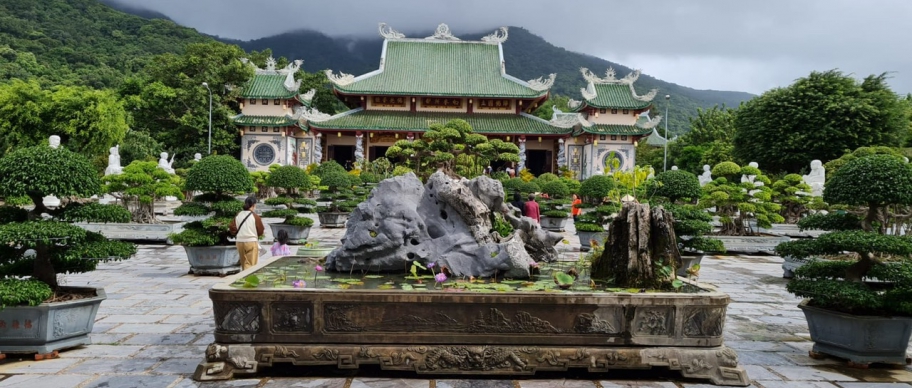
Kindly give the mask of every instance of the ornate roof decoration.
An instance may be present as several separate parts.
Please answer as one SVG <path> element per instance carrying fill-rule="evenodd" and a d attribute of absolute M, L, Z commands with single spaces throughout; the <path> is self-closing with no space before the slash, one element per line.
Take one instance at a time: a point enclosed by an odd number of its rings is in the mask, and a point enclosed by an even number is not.
<path fill-rule="evenodd" d="M 573 99 L 569 99 L 568 103 L 568 107 L 572 109 L 576 109 L 580 107 L 582 103 L 582 101 L 577 100 Z"/>
<path fill-rule="evenodd" d="M 435 33 L 431 36 L 424 38 L 430 40 L 438 40 L 459 41 L 460 39 L 456 37 L 450 32 L 450 28 L 445 23 L 441 23 L 436 29 Z"/>
<path fill-rule="evenodd" d="M 305 120 L 309 122 L 318 122 L 325 121 L 331 118 L 332 115 L 320 112 L 316 107 L 312 108 L 308 108 L 301 106 L 303 107 L 298 107 L 294 113 L 293 118 L 299 120 Z"/>
<path fill-rule="evenodd" d="M 594 83 L 590 82 L 585 88 L 581 88 L 581 93 L 583 97 L 587 100 L 591 100 L 597 97 L 597 94 L 594 85 Z"/>
<path fill-rule="evenodd" d="M 310 90 L 302 95 L 301 96 L 301 100 L 304 101 L 312 101 L 313 97 L 315 96 L 316 90 L 317 89 L 310 89 Z"/>
<path fill-rule="evenodd" d="M 379 23 L 379 33 L 383 38 L 388 39 L 401 39 L 405 38 L 405 35 L 395 30 L 391 27 L 385 23 Z"/>
<path fill-rule="evenodd" d="M 604 79 L 595 75 L 587 68 L 581 68 L 580 70 L 584 78 L 589 82 L 597 84 L 625 84 L 632 85 L 637 80 L 641 73 L 641 70 L 634 70 L 626 76 L 620 79 L 616 79 L 616 72 L 613 68 L 609 67 L 606 71 Z"/>
<path fill-rule="evenodd" d="M 585 119 L 581 113 L 564 113 L 556 107 L 552 105 L 553 114 L 549 123 L 553 126 L 560 128 L 571 128 L 579 124 L 585 127 L 590 127 L 592 124 Z"/>
<path fill-rule="evenodd" d="M 275 59 L 271 56 L 266 60 L 266 66 L 265 70 L 268 71 L 275 71 L 275 68 L 277 63 Z"/>
<path fill-rule="evenodd" d="M 556 77 L 556 73 L 551 73 L 548 79 L 545 79 L 545 77 L 540 77 L 540 78 L 527 81 L 531 89 L 538 91 L 542 91 L 550 89 L 553 85 L 555 81 Z"/>
<path fill-rule="evenodd" d="M 333 74 L 332 70 L 326 70 L 325 73 L 330 81 L 339 86 L 345 86 L 350 84 L 354 82 L 355 77 L 351 74 L 341 72 L 337 75 Z"/>
<path fill-rule="evenodd" d="M 644 122 L 642 121 L 638 121 L 636 125 L 637 127 L 645 129 L 654 129 L 662 120 L 662 116 L 660 115 L 656 115 L 656 116 L 651 118 Z"/>
<path fill-rule="evenodd" d="M 637 94 L 632 85 L 632 83 L 630 86 L 632 95 L 635 100 L 647 102 L 652 101 L 657 94 L 658 90 L 654 88 L 654 89 L 650 90 L 648 93 L 642 96 L 637 95 Z"/>
<path fill-rule="evenodd" d="M 288 64 L 282 71 L 286 72 L 286 79 L 283 85 L 288 91 L 296 92 L 300 87 L 302 80 L 295 80 L 294 75 L 298 71 L 300 67 L 304 60 L 295 60 Z"/>
<path fill-rule="evenodd" d="M 506 41 L 508 37 L 508 27 L 500 27 L 499 29 L 494 31 L 493 33 L 486 36 L 481 39 L 482 41 L 492 43 L 502 43 Z"/>

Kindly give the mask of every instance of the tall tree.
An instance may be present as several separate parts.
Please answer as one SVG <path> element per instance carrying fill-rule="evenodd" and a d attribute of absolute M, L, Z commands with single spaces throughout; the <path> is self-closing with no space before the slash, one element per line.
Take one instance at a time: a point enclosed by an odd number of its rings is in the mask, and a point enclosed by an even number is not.
<path fill-rule="evenodd" d="M 798 172 L 814 159 L 828 161 L 839 157 L 847 150 L 876 145 L 901 146 L 910 130 L 910 104 L 888 88 L 885 74 L 868 76 L 861 83 L 835 69 L 824 72 L 814 72 L 785 88 L 776 88 L 742 105 L 735 119 L 734 153 L 743 160 L 754 161 L 774 172 Z"/>
<path fill-rule="evenodd" d="M 17 148 L 33 146 L 45 143 L 50 135 L 58 135 L 66 147 L 90 158 L 107 153 L 110 147 L 123 139 L 128 128 L 125 108 L 113 92 L 96 90 L 77 86 L 58 86 L 51 89 L 42 88 L 35 79 L 28 82 L 15 80 L 7 84 L 0 84 L 0 154 L 5 154 Z"/>
<path fill-rule="evenodd" d="M 231 119 L 238 110 L 239 87 L 252 77 L 254 71 L 239 60 L 246 55 L 238 46 L 213 42 L 189 45 L 183 55 L 165 54 L 156 57 L 145 69 L 143 76 L 129 80 L 120 88 L 134 117 L 134 128 L 148 133 L 163 146 L 165 151 L 176 154 L 178 160 L 186 161 L 192 159 L 195 153 L 206 153 L 208 148 L 209 114 L 209 93 L 202 83 L 206 81 L 212 93 L 212 150 L 214 154 L 233 154 L 238 150 L 239 134 Z"/>

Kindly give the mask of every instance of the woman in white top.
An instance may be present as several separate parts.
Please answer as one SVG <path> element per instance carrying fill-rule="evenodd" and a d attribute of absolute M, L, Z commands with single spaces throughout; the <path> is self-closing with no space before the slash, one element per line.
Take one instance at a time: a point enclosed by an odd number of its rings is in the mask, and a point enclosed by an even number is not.
<path fill-rule="evenodd" d="M 230 233 L 235 236 L 237 248 L 239 253 L 241 268 L 245 270 L 253 266 L 257 265 L 259 252 L 259 238 L 264 235 L 265 229 L 261 219 L 255 212 L 255 208 L 257 201 L 256 197 L 250 196 L 244 202 L 243 211 L 239 212 L 229 226 Z"/>

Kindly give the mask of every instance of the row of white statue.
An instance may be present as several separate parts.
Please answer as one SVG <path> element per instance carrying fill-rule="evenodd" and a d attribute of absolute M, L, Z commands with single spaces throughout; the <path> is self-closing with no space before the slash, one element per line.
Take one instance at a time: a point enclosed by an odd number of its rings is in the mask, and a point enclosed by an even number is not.
<path fill-rule="evenodd" d="M 110 153 L 108 159 L 108 165 L 105 171 L 105 175 L 117 175 L 123 173 L 123 168 L 121 164 L 121 159 L 119 153 L 119 145 L 110 148 Z M 174 159 L 176 155 L 172 155 L 170 161 L 168 158 L 168 152 L 161 152 L 158 166 L 170 174 L 176 174 L 172 166 Z M 199 153 L 194 154 L 194 160 L 198 162 L 202 159 L 202 155 Z M 57 143 L 59 147 L 59 137 Z M 54 147 L 53 142 L 51 147 Z"/>
<path fill-rule="evenodd" d="M 811 187 L 811 192 L 807 194 L 814 196 L 823 196 L 825 181 L 825 168 L 820 160 L 813 160 L 810 165 L 811 171 L 806 175 L 802 176 L 805 183 Z M 713 180 L 710 165 L 703 165 L 703 172 L 698 178 L 701 186 L 705 185 Z M 745 182 L 752 183 L 756 186 L 763 186 L 763 182 L 755 182 L 756 175 L 742 175 L 741 182 Z M 748 166 L 759 168 L 758 162 L 751 162 Z M 671 169 L 676 170 L 676 165 Z"/>

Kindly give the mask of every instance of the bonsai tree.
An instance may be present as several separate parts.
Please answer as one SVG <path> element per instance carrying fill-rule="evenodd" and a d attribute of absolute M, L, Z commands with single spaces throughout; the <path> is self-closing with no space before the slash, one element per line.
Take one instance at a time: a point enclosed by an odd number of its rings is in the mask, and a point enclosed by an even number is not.
<path fill-rule="evenodd" d="M 859 220 L 853 215 L 841 212 L 811 216 L 798 223 L 801 227 L 837 230 L 813 239 L 792 241 L 780 244 L 776 249 L 778 254 L 800 259 L 851 252 L 856 260 L 838 260 L 814 261 L 795 270 L 795 277 L 787 286 L 787 290 L 799 297 L 810 298 L 809 305 L 856 315 L 901 316 L 912 316 L 912 262 L 907 257 L 912 254 L 912 242 L 906 236 L 886 235 L 883 227 L 888 206 L 893 204 L 912 205 L 912 166 L 893 155 L 875 155 L 851 160 L 833 174 L 824 193 L 824 199 L 827 203 L 868 206 L 866 218 Z M 887 265 L 882 261 L 888 256 L 899 257 L 898 262 Z M 865 283 L 872 279 L 878 279 L 878 283 Z M 905 356 L 905 345 L 900 355 Z M 909 341 L 908 334 L 904 343 Z"/>
<path fill-rule="evenodd" d="M 228 227 L 234 216 L 243 209 L 243 203 L 234 198 L 234 194 L 249 191 L 253 184 L 250 174 L 241 162 L 228 155 L 206 156 L 188 171 L 185 186 L 187 191 L 202 191 L 202 195 L 195 197 L 193 202 L 183 204 L 174 211 L 174 215 L 202 216 L 214 211 L 214 216 L 205 220 L 187 223 L 182 232 L 171 235 L 172 242 L 186 246 L 201 246 L 230 245 Z"/>
<path fill-rule="evenodd" d="M 656 196 L 655 201 L 663 204 L 668 211 L 672 213 L 674 220 L 673 226 L 679 247 L 688 251 L 707 252 L 725 252 L 724 246 L 720 240 L 702 237 L 712 232 L 712 217 L 704 211 L 693 205 L 678 203 L 682 199 L 698 199 L 702 193 L 697 176 L 689 172 L 680 170 L 669 170 L 657 175 L 650 185 L 649 191 Z"/>
<path fill-rule="evenodd" d="M 284 195 L 291 198 L 298 198 L 300 195 L 299 190 L 312 190 L 311 181 L 307 173 L 302 169 L 296 166 L 280 166 L 271 171 L 267 181 L 267 186 L 275 188 L 279 188 L 284 190 Z"/>
<path fill-rule="evenodd" d="M 315 201 L 305 198 L 301 198 L 299 190 L 310 190 L 312 189 L 310 176 L 302 169 L 295 166 L 281 166 L 273 170 L 268 179 L 268 186 L 275 188 L 279 188 L 283 190 L 283 194 L 278 197 L 268 199 L 266 203 L 272 205 L 276 205 L 280 204 L 285 205 L 288 209 L 279 209 L 270 211 L 263 213 L 263 217 L 274 217 L 285 218 L 283 224 L 291 226 L 306 227 L 311 227 L 314 223 L 312 219 L 307 217 L 298 217 L 298 213 L 307 213 L 312 212 L 312 206 L 316 205 Z M 293 205 L 297 203 L 304 206 L 296 210 Z"/>
<path fill-rule="evenodd" d="M 759 169 L 751 166 L 742 167 L 732 162 L 722 162 L 713 167 L 712 175 L 717 177 L 714 181 L 707 183 L 703 188 L 703 196 L 698 203 L 701 208 L 710 208 L 714 206 L 722 224 L 720 235 L 751 235 L 757 232 L 750 227 L 749 220 L 755 219 L 759 227 L 771 227 L 771 223 L 781 223 L 785 219 L 778 214 L 781 206 L 771 201 L 772 191 L 769 186 L 770 181 Z M 742 177 L 746 177 L 748 181 L 742 182 Z"/>
<path fill-rule="evenodd" d="M 116 205 L 82 204 L 73 200 L 55 210 L 49 210 L 43 204 L 43 197 L 53 195 L 60 197 L 86 197 L 101 193 L 101 182 L 92 164 L 83 156 L 61 147 L 40 146 L 15 150 L 0 159 L 0 194 L 9 197 L 28 196 L 35 206 L 31 211 L 9 206 L 0 206 L 0 306 L 25 304 L 36 305 L 43 302 L 59 289 L 57 273 L 80 273 L 94 270 L 99 260 L 120 260 L 130 258 L 137 251 L 133 244 L 109 240 L 100 234 L 87 231 L 66 221 L 129 222 L 131 215 L 125 208 Z M 51 218 L 46 218 L 41 215 L 46 213 Z"/>
<path fill-rule="evenodd" d="M 828 180 L 832 177 L 834 173 L 848 162 L 856 159 L 874 155 L 882 154 L 891 155 L 901 159 L 903 158 L 903 154 L 897 149 L 884 146 L 875 146 L 871 147 L 860 147 L 851 152 L 848 152 L 837 159 L 831 160 L 824 164 L 827 175 L 826 179 Z"/>
<path fill-rule="evenodd" d="M 784 218 L 787 223 L 795 223 L 809 211 L 808 206 L 812 201 L 812 197 L 808 194 L 812 191 L 811 187 L 804 182 L 802 176 L 797 174 L 789 174 L 772 184 L 772 200 L 781 205 L 780 215 Z"/>
<path fill-rule="evenodd" d="M 132 221 L 139 223 L 153 223 L 157 222 L 154 209 L 155 202 L 161 200 L 167 196 L 173 196 L 183 200 L 184 196 L 179 184 L 180 178 L 172 175 L 160 168 L 156 162 L 135 160 L 124 168 L 122 174 L 114 175 L 108 175 L 103 178 L 105 183 L 104 190 L 122 201 L 123 205 L 132 213 Z"/>
<path fill-rule="evenodd" d="M 555 176 L 553 180 L 544 183 L 542 187 L 541 192 L 548 195 L 551 198 L 545 202 L 545 209 L 542 213 L 542 217 L 559 218 L 565 218 L 569 216 L 569 212 L 562 209 L 562 206 L 571 204 L 566 199 L 570 194 L 569 188 Z"/>
<path fill-rule="evenodd" d="M 351 211 L 360 203 L 353 199 L 355 196 L 351 187 L 361 184 L 361 180 L 356 176 L 350 174 L 340 165 L 334 161 L 327 161 L 322 163 L 315 169 L 314 174 L 320 178 L 321 191 L 319 200 L 329 202 L 329 206 L 322 206 L 315 209 L 319 213 L 346 213 Z"/>

